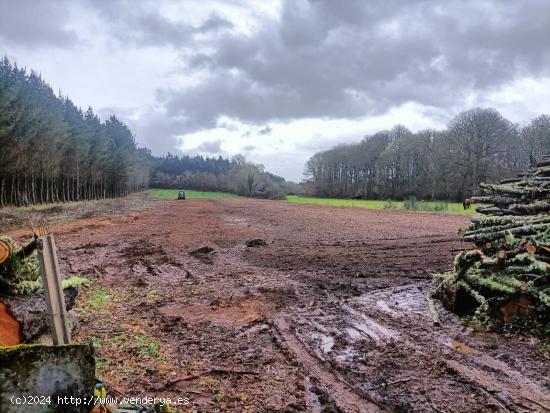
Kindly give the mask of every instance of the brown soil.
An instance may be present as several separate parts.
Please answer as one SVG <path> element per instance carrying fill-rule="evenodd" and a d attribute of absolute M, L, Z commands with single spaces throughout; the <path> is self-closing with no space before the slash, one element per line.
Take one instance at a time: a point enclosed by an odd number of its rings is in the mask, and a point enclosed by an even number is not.
<path fill-rule="evenodd" d="M 427 312 L 426 294 L 433 286 L 430 273 L 449 270 L 454 253 L 464 247 L 455 233 L 467 218 L 455 215 L 297 205 L 278 201 L 228 199 L 160 202 L 152 209 L 110 219 L 93 218 L 53 227 L 65 275 L 88 275 L 93 283 L 78 298 L 80 322 L 75 333 L 77 340 L 99 340 L 100 375 L 120 391 L 130 395 L 189 397 L 194 411 L 271 412 L 309 411 L 314 412 L 496 412 L 543 411 L 550 408 L 549 356 L 537 340 L 485 332 L 464 323 L 441 308 L 442 326 L 433 327 Z M 265 239 L 268 245 L 246 247 L 246 240 Z M 98 290 L 108 293 L 107 299 L 98 301 Z"/>

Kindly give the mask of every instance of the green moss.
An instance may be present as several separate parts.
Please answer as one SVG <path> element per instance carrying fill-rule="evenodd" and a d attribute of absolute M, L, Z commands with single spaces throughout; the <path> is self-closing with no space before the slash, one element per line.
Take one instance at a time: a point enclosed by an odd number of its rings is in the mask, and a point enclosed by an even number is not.
<path fill-rule="evenodd" d="M 22 260 L 18 255 L 22 248 L 12 238 L 3 236 L 0 239 L 11 246 L 12 254 L 8 261 L 0 265 L 0 284 L 6 289 L 13 294 L 27 294 L 32 292 L 41 286 L 40 281 L 40 269 L 37 252 L 34 251 Z"/>
<path fill-rule="evenodd" d="M 546 292 L 547 291 L 541 291 L 538 293 L 538 297 L 543 304 L 547 307 L 550 307 L 550 291 Z"/>
<path fill-rule="evenodd" d="M 89 280 L 85 278 L 77 276 L 74 276 L 69 278 L 62 281 L 62 288 L 65 289 L 71 287 L 77 287 L 84 286 L 89 284 Z"/>
<path fill-rule="evenodd" d="M 140 357 L 144 358 L 148 358 L 157 359 L 161 357 L 160 352 L 161 345 L 160 341 L 153 337 L 146 335 L 137 335 L 133 337 L 139 346 L 139 351 Z"/>
<path fill-rule="evenodd" d="M 447 285 L 456 281 L 456 276 L 454 272 L 445 272 L 447 273 L 442 273 L 434 274 L 433 277 L 436 280 L 445 285 Z"/>
<path fill-rule="evenodd" d="M 10 346 L 0 346 L 0 358 L 6 356 L 8 356 L 13 353 L 24 351 L 28 349 L 37 349 L 41 347 L 45 347 L 44 345 L 40 344 L 18 344 L 20 345 Z"/>
<path fill-rule="evenodd" d="M 99 289 L 92 291 L 90 295 L 89 304 L 92 308 L 98 309 L 102 307 L 107 303 L 110 298 L 110 296 L 107 289 L 105 288 L 99 288 Z"/>
<path fill-rule="evenodd" d="M 511 265 L 507 266 L 504 272 L 510 275 L 529 274 L 533 274 L 548 275 L 549 271 L 547 264 L 543 262 L 536 260 L 529 265 Z"/>
<path fill-rule="evenodd" d="M 514 236 L 510 231 L 506 231 L 505 240 L 506 244 L 510 247 L 515 247 L 518 243 L 518 242 Z"/>
<path fill-rule="evenodd" d="M 508 294 L 512 294 L 516 292 L 516 288 L 506 285 L 500 282 L 500 280 L 496 280 L 494 276 L 490 278 L 479 278 L 474 282 L 481 287 L 484 287 L 490 290 L 497 292 Z"/>

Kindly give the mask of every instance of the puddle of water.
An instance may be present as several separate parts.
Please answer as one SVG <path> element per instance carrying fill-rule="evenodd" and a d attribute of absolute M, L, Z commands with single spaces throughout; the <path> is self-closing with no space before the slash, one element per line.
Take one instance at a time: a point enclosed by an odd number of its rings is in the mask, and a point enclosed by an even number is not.
<path fill-rule="evenodd" d="M 396 338 L 398 334 L 387 328 L 380 325 L 361 313 L 362 322 L 354 323 L 355 328 L 361 331 L 378 341 L 383 339 Z"/>
<path fill-rule="evenodd" d="M 379 324 L 364 314 L 346 305 L 344 308 L 353 315 L 356 316 L 352 324 L 355 329 L 377 341 L 392 339 L 399 337 L 398 333 L 390 329 Z"/>
<path fill-rule="evenodd" d="M 363 337 L 360 331 L 359 332 L 356 328 L 350 327 L 349 326 L 346 330 L 346 331 L 348 335 L 351 339 L 356 341 L 361 339 Z"/>
<path fill-rule="evenodd" d="M 322 352 L 326 354 L 330 352 L 332 349 L 334 345 L 334 339 L 332 336 L 323 334 L 323 333 L 316 332 L 314 333 L 310 333 L 310 335 L 316 342 L 319 348 Z"/>
<path fill-rule="evenodd" d="M 407 285 L 364 294 L 354 301 L 364 307 L 372 308 L 374 304 L 375 306 L 386 313 L 394 316 L 398 316 L 400 312 L 404 312 L 418 314 L 427 317 L 427 312 L 426 293 L 424 289 L 418 289 L 418 285 Z"/>
<path fill-rule="evenodd" d="M 384 311 L 388 313 L 395 313 L 389 306 L 386 301 L 382 300 L 378 300 L 376 303 L 379 308 Z"/>
<path fill-rule="evenodd" d="M 332 348 L 334 345 L 334 339 L 330 336 L 326 336 L 322 335 L 320 338 L 320 347 L 323 352 L 326 353 L 330 352 Z"/>
<path fill-rule="evenodd" d="M 334 358 L 338 361 L 342 363 L 348 363 L 355 359 L 358 355 L 358 354 L 357 350 L 352 347 L 345 347 L 345 348 L 338 350 L 337 354 L 334 355 Z M 359 334 L 359 338 L 363 337 L 358 333 Z"/>
<path fill-rule="evenodd" d="M 306 375 L 304 386 L 305 384 L 306 396 L 306 403 L 308 410 L 313 413 L 322 413 L 322 406 L 318 396 L 313 390 L 313 387 L 310 378 Z"/>

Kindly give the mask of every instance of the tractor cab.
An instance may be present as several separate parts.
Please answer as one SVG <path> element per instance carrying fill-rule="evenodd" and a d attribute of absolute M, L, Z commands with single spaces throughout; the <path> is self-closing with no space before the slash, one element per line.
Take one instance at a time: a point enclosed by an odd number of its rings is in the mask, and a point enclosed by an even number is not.
<path fill-rule="evenodd" d="M 185 192 L 184 190 L 180 190 L 179 192 L 178 190 L 178 198 L 176 199 L 181 200 L 185 200 L 186 198 Z"/>

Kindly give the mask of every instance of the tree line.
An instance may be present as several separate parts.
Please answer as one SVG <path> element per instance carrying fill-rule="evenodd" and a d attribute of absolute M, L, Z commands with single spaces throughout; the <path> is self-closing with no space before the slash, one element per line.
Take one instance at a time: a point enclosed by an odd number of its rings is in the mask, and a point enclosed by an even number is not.
<path fill-rule="evenodd" d="M 114 116 L 102 123 L 91 108 L 84 112 L 75 106 L 68 97 L 56 95 L 48 84 L 34 71 L 30 72 L 11 63 L 6 57 L 0 60 L 0 206 L 97 199 L 124 195 L 147 187 L 150 178 L 151 156 L 147 149 L 137 147 L 133 134 L 128 127 Z"/>
<path fill-rule="evenodd" d="M 268 173 L 263 166 L 247 161 L 241 154 L 231 159 L 167 155 L 159 157 L 153 157 L 148 149 L 138 147 L 131 130 L 113 115 L 103 123 L 90 107 L 84 112 L 67 97 L 55 94 L 50 86 L 35 72 L 20 68 L 5 57 L 0 60 L 0 206 L 88 200 L 120 196 L 149 187 L 182 188 L 233 192 L 241 195 L 276 199 L 283 197 L 291 184 L 280 177 Z"/>
<path fill-rule="evenodd" d="M 180 156 L 168 154 L 167 156 L 155 158 L 150 186 L 161 188 L 185 188 L 206 191 L 219 191 L 235 193 L 244 196 L 274 199 L 281 199 L 289 192 L 296 191 L 298 186 L 266 171 L 263 165 L 257 164 L 247 161 L 243 155 L 237 155 L 230 159 L 219 158 L 204 158 L 200 156 L 191 157 L 186 155 Z"/>
<path fill-rule="evenodd" d="M 419 199 L 458 200 L 478 194 L 480 182 L 494 182 L 514 175 L 530 167 L 546 153 L 550 153 L 550 116 L 543 114 L 522 127 L 509 121 L 494 109 L 477 109 L 462 112 L 450 122 L 445 130 L 427 129 L 414 133 L 402 125 L 364 137 L 359 143 L 338 146 L 315 154 L 307 161 L 305 169 L 307 191 L 309 195 L 332 197 L 352 197 L 376 199 L 403 199 L 414 196 Z"/>
<path fill-rule="evenodd" d="M 130 129 L 114 115 L 102 122 L 91 108 L 83 112 L 67 96 L 57 95 L 37 72 L 24 70 L 3 57 L 0 61 L 0 206 L 86 200 L 120 196 L 149 187 L 180 188 L 233 192 L 241 195 L 277 199 L 289 193 L 302 193 L 304 187 L 267 172 L 263 166 L 247 161 L 241 154 L 229 159 L 170 155 L 153 157 L 148 149 L 138 147 Z M 312 156 L 306 164 L 306 190 L 309 195 L 382 199 L 401 199 L 413 196 L 423 199 L 458 200 L 478 193 L 478 182 L 493 181 L 511 176 L 535 163 L 543 153 L 550 153 L 550 116 L 542 115 L 521 127 L 506 119 L 494 109 L 474 109 L 462 113 L 452 120 L 445 130 L 427 129 L 414 133 L 402 125 L 365 137 L 356 144 L 340 145 Z"/>

